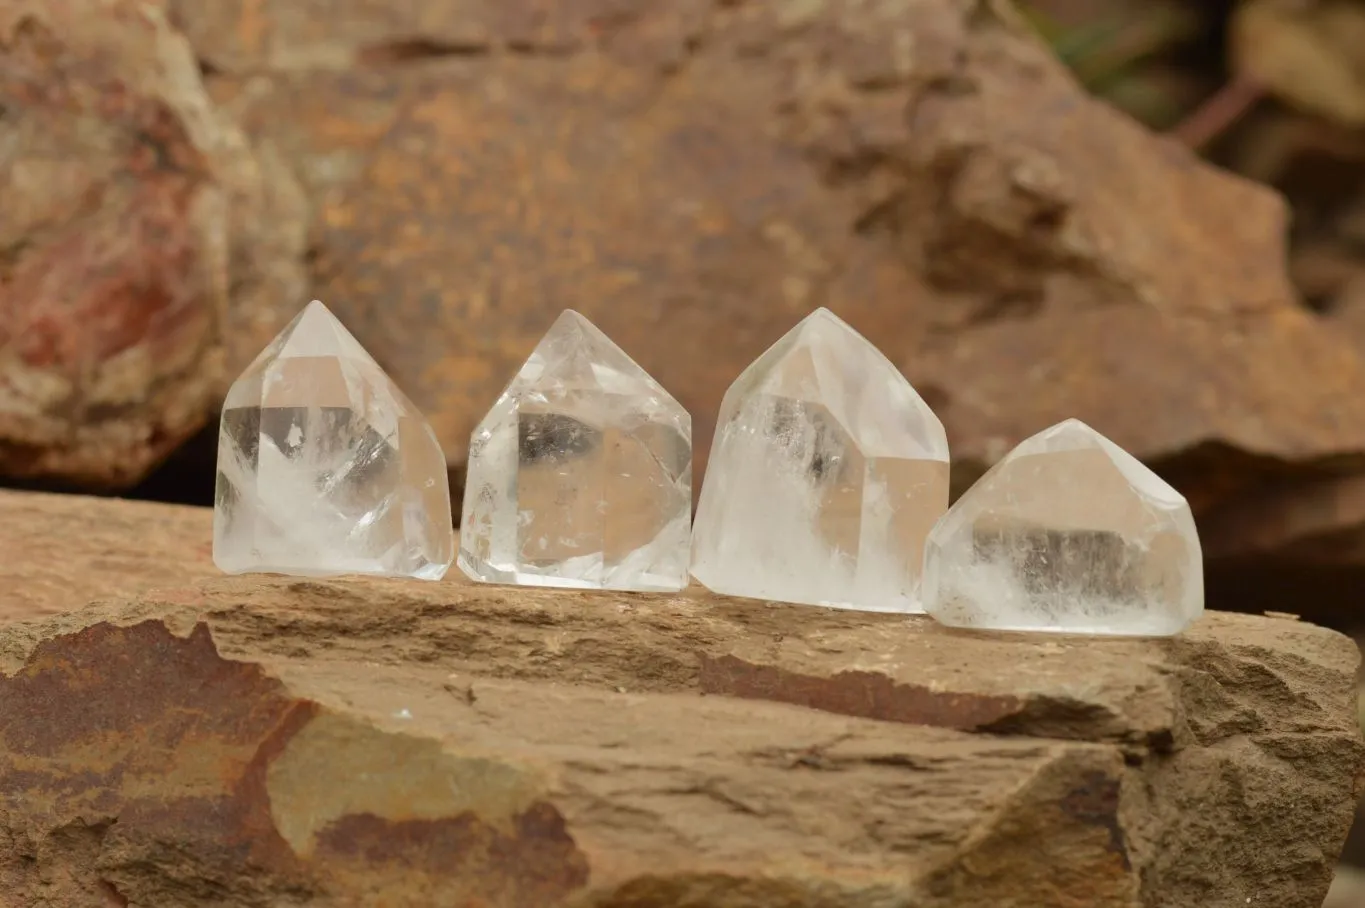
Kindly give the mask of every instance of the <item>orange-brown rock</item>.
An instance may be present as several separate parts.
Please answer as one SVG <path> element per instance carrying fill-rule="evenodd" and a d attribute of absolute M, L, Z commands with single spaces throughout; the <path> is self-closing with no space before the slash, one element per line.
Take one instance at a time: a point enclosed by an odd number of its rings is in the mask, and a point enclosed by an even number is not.
<path fill-rule="evenodd" d="M 1296 621 L 1212 613 L 1175 640 L 1097 640 L 961 634 L 923 619 L 715 598 L 705 593 L 653 596 L 380 581 L 245 577 L 202 579 L 0 629 L 0 890 L 13 906 L 337 905 L 650 908 L 687 904 L 737 908 L 867 906 L 1102 908 L 1319 906 L 1350 818 L 1365 755 L 1354 718 L 1355 647 L 1345 637 Z M 122 521 L 131 538 L 144 517 L 120 502 L 95 502 L 86 516 Z"/>
<path fill-rule="evenodd" d="M 1280 476 L 1207 513 L 1201 527 L 1206 555 L 1214 559 L 1232 561 L 1240 572 L 1250 565 L 1297 569 L 1333 569 L 1365 566 L 1365 475 L 1360 458 L 1354 456 L 1316 474 Z M 1344 282 L 1324 321 L 1339 334 L 1365 353 L 1365 270 Z M 1316 598 L 1309 606 L 1334 606 L 1338 612 L 1354 606 L 1354 597 L 1346 590 Z"/>
<path fill-rule="evenodd" d="M 237 127 L 218 113 L 206 97 L 193 52 L 152 4 L 126 0 L 0 0 L 0 98 L 6 130 L 0 180 L 5 216 L 0 221 L 0 474 L 118 487 L 133 483 L 205 423 L 219 402 L 227 375 L 274 333 L 287 306 L 296 306 L 305 282 L 306 201 L 282 160 L 253 154 Z"/>
<path fill-rule="evenodd" d="M 1217 171 L 1088 98 L 999 2 L 869 4 L 852 0 L 649 3 L 599 0 L 379 4 L 345 0 L 172 5 L 175 18 L 216 73 L 210 89 L 255 135 L 278 145 L 306 176 L 320 217 L 316 288 L 426 409 L 457 465 L 471 427 L 561 307 L 578 307 L 615 337 L 692 410 L 703 454 L 722 392 L 744 365 L 814 305 L 828 304 L 879 343 L 935 405 L 947 425 L 964 480 L 1038 427 L 1075 415 L 1177 475 L 1202 511 L 1274 468 L 1291 469 L 1365 451 L 1365 372 L 1357 352 L 1298 308 L 1284 273 L 1284 208 L 1274 194 Z"/>

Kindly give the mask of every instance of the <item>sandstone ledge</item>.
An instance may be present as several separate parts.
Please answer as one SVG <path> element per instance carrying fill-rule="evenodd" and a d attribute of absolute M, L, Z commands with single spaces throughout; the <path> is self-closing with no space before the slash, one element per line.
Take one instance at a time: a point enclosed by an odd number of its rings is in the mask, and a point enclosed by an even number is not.
<path fill-rule="evenodd" d="M 687 597 L 642 597 L 360 581 L 302 582 L 271 578 L 216 580 L 0 630 L 7 679 L 0 680 L 0 786 L 8 801 L 0 829 L 0 878 L 28 904 L 85 904 L 107 890 L 135 905 L 270 905 L 304 891 L 328 904 L 382 904 L 599 905 L 1237 905 L 1258 894 L 1274 905 L 1316 905 L 1349 822 L 1362 753 L 1351 718 L 1353 648 L 1341 637 L 1296 622 L 1214 614 L 1180 641 L 1111 643 L 1014 640 L 952 634 L 923 621 Z"/>
<path fill-rule="evenodd" d="M 0 627 L 0 891 L 14 906 L 177 905 L 784 906 L 1319 906 L 1350 819 L 1364 753 L 1354 721 L 1354 646 L 1342 636 L 1292 620 L 1212 613 L 1181 638 L 1164 641 L 1092 641 L 959 634 L 920 619 L 727 600 L 695 591 L 676 598 L 361 580 L 195 577 L 182 585 L 107 600 L 70 613 Z M 97 502 L 91 510 L 125 513 L 126 503 Z"/>
<path fill-rule="evenodd" d="M 22 493 L 0 489 L 0 623 L 68 611 L 93 599 L 132 594 L 156 586 L 174 585 L 219 574 L 211 558 L 212 515 L 207 509 L 69 495 Z"/>

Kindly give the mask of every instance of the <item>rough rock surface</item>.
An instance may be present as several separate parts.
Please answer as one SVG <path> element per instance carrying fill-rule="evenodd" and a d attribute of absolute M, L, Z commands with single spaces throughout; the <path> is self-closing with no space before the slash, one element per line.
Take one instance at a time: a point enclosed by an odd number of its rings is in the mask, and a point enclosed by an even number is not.
<path fill-rule="evenodd" d="M 122 488 L 138 479 L 207 421 L 225 389 L 226 374 L 275 332 L 282 312 L 277 294 L 298 297 L 305 283 L 306 200 L 281 158 L 254 156 L 239 129 L 217 111 L 206 96 L 193 52 L 152 4 L 126 0 L 0 0 L 0 105 L 4 110 L 5 140 L 0 156 L 0 193 L 5 201 L 0 227 L 0 473 Z"/>
<path fill-rule="evenodd" d="M 1292 620 L 1212 613 L 1177 640 L 1092 641 L 961 634 L 918 619 L 689 595 L 640 596 L 400 582 L 242 577 L 209 579 L 0 629 L 0 890 L 18 906 L 360 905 L 609 906 L 1040 908 L 1088 906 L 1317 908 L 1327 888 L 1365 759 L 1354 718 L 1355 647 L 1342 636 Z"/>
<path fill-rule="evenodd" d="M 1287 474 L 1248 490 L 1204 514 L 1201 529 L 1206 555 L 1215 560 L 1228 560 L 1227 570 L 1247 580 L 1251 589 L 1268 586 L 1256 573 L 1267 570 L 1296 586 L 1315 578 L 1322 588 L 1305 595 L 1311 606 L 1304 614 L 1326 611 L 1338 622 L 1359 623 L 1350 593 L 1361 581 L 1361 577 L 1344 578 L 1340 572 L 1365 567 L 1365 477 L 1354 457 L 1334 469 L 1306 475 Z M 1333 329 L 1365 352 L 1365 271 L 1344 292 L 1324 321 Z M 1269 596 L 1281 596 L 1281 590 L 1270 588 Z"/>
<path fill-rule="evenodd" d="M 306 176 L 319 216 L 315 287 L 429 413 L 453 462 L 461 461 L 470 428 L 561 307 L 577 307 L 609 332 L 692 411 L 703 456 L 722 392 L 743 366 L 815 305 L 828 305 L 880 344 L 928 397 L 948 426 L 962 482 L 1037 428 L 1076 415 L 1147 460 L 1166 465 L 1202 510 L 1268 472 L 1293 471 L 1365 452 L 1365 373 L 1357 352 L 1297 306 L 1283 269 L 1284 208 L 1272 193 L 1216 171 L 1087 97 L 999 2 L 849 0 L 645 3 L 640 0 L 468 0 L 448 4 L 273 0 L 208 4 L 182 0 L 171 11 L 214 73 L 210 90 L 258 139 L 280 149 Z"/>

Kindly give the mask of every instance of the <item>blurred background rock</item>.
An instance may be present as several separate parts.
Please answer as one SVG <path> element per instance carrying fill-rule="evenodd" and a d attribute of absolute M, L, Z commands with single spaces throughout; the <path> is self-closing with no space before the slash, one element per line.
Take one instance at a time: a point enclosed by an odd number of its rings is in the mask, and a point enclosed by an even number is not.
<path fill-rule="evenodd" d="M 692 410 L 704 458 L 721 392 L 750 359 L 814 306 L 829 305 L 879 344 L 942 415 L 954 450 L 957 491 L 1024 436 L 1070 415 L 1085 419 L 1168 476 L 1195 505 L 1206 547 L 1210 607 L 1290 612 L 1365 639 L 1365 99 L 1365 0 L 1032 0 L 1018 8 L 992 0 L 184 0 L 0 0 L 0 483 L 211 504 L 216 410 L 229 380 L 308 298 L 323 298 L 427 412 L 446 449 L 457 496 L 468 430 L 562 307 L 587 313 Z M 1346 872 L 1331 904 L 1365 907 L 1365 890 Z M 1346 860 L 1365 867 L 1365 828 L 1350 843 Z"/>

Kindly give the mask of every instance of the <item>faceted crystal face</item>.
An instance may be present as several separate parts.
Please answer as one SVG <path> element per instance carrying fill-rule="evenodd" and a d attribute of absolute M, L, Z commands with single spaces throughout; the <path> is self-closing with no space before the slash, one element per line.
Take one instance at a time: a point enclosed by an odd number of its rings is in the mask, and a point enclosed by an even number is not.
<path fill-rule="evenodd" d="M 927 533 L 947 507 L 949 467 L 946 437 L 941 423 L 896 368 L 873 345 L 829 311 L 821 308 L 804 320 L 743 372 L 724 397 L 694 527 L 692 573 L 707 588 L 723 594 L 876 611 L 920 611 L 918 596 L 923 545 Z"/>
<path fill-rule="evenodd" d="M 223 409 L 219 440 L 213 560 L 225 573 L 266 572 L 314 576 L 350 573 L 440 579 L 454 558 L 454 536 L 445 459 L 439 443 L 424 418 L 353 337 L 320 302 L 313 302 L 270 344 L 231 387 Z"/>
<path fill-rule="evenodd" d="M 971 488 L 932 530 L 926 548 L 924 598 L 927 611 L 944 624 L 991 629 L 1125 635 L 1167 635 L 1177 633 L 1203 612 L 1202 550 L 1186 499 L 1128 453 L 1078 420 L 1068 420 L 1024 441 Z"/>
<path fill-rule="evenodd" d="M 472 435 L 461 527 L 459 565 L 470 578 L 487 582 L 562 587 L 654 591 L 675 591 L 686 586 L 691 507 L 691 416 L 668 393 L 586 318 L 568 309 L 557 320 Z"/>

